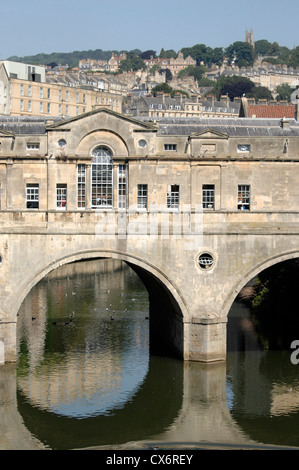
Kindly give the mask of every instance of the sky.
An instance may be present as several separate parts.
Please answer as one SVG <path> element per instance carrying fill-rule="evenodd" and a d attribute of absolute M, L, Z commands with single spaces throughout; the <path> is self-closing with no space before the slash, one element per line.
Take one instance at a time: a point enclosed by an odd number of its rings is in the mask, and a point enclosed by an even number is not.
<path fill-rule="evenodd" d="M 191 47 L 196 44 L 205 44 L 211 47 L 226 47 L 236 41 L 245 41 L 245 30 L 253 30 L 254 40 L 266 39 L 270 42 L 276 41 L 282 46 L 292 48 L 299 45 L 299 32 L 298 28 L 299 0 L 169 0 L 48 0 L 0 0 L 1 10 L 0 43 L 0 59 L 4 60 L 11 56 L 24 56 L 42 53 L 65 52 L 100 49 L 105 50 L 154 50 L 159 54 L 162 48 L 178 51 L 184 47 Z"/>

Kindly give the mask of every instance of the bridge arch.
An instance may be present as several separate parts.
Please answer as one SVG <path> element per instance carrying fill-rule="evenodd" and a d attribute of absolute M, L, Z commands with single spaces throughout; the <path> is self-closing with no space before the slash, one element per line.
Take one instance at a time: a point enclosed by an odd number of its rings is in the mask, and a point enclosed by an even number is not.
<path fill-rule="evenodd" d="M 227 317 L 234 301 L 244 286 L 251 280 L 264 270 L 281 262 L 297 258 L 299 258 L 299 249 L 288 251 L 278 254 L 272 256 L 264 259 L 257 263 L 249 269 L 246 273 L 241 276 L 233 286 L 223 305 L 222 310 L 223 314 Z"/>
<path fill-rule="evenodd" d="M 16 306 L 16 314 L 27 295 L 34 286 L 49 273 L 62 266 L 73 262 L 91 259 L 113 259 L 123 261 L 135 271 L 143 283 L 149 294 L 150 320 L 150 343 L 152 351 L 161 351 L 173 354 L 181 358 L 184 356 L 184 320 L 188 315 L 186 304 L 181 294 L 178 289 L 165 273 L 153 265 L 136 256 L 118 251 L 103 250 L 95 251 L 87 250 L 67 255 L 45 266 L 26 281 L 18 296 L 18 303 Z"/>

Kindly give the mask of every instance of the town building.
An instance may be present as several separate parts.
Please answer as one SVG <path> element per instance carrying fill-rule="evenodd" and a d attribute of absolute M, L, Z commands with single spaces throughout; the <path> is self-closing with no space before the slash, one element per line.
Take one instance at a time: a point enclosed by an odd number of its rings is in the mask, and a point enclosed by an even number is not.
<path fill-rule="evenodd" d="M 194 118 L 211 117 L 225 118 L 232 117 L 239 117 L 240 103 L 230 101 L 228 96 L 223 96 L 218 100 L 212 96 L 209 98 L 201 99 L 200 96 L 195 94 L 190 97 L 187 97 L 181 93 L 177 93 L 172 97 L 168 94 L 166 94 L 158 91 L 157 96 L 147 95 L 128 95 L 127 103 L 124 107 L 124 112 L 133 116 L 140 117 L 147 117 L 155 119 L 167 117 L 174 118 L 183 118 L 190 117 Z"/>
<path fill-rule="evenodd" d="M 151 57 L 150 59 L 144 60 L 146 67 L 150 68 L 154 66 L 158 66 L 163 69 L 169 69 L 172 75 L 172 76 L 176 76 L 179 72 L 183 70 L 189 66 L 196 66 L 196 61 L 190 56 L 184 57 L 183 52 L 179 51 L 176 58 L 159 58 L 161 57 L 155 58 Z"/>
<path fill-rule="evenodd" d="M 93 110 L 100 106 L 109 108 L 121 113 L 122 105 L 123 86 L 116 80 L 106 80 L 100 77 L 94 77 L 84 73 L 52 72 L 46 72 L 45 67 L 7 61 L 3 61 L 0 65 L 0 113 L 4 115 L 19 116 L 25 115 L 40 116 L 56 116 L 73 117 Z"/>

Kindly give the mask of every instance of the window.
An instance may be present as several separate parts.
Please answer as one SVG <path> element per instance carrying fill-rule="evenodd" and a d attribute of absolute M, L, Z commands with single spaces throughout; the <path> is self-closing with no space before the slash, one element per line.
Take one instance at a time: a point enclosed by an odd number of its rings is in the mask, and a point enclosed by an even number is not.
<path fill-rule="evenodd" d="M 24 101 L 22 98 L 20 101 L 20 110 L 23 111 L 24 111 Z"/>
<path fill-rule="evenodd" d="M 81 209 L 86 207 L 86 165 L 84 164 L 79 164 L 77 168 L 77 190 L 78 208 L 82 208 Z"/>
<path fill-rule="evenodd" d="M 40 87 L 40 99 L 44 98 L 43 97 L 43 87 Z"/>
<path fill-rule="evenodd" d="M 39 150 L 40 148 L 40 144 L 37 142 L 27 142 L 26 145 L 26 149 L 29 150 Z"/>
<path fill-rule="evenodd" d="M 237 149 L 239 153 L 240 152 L 248 152 L 246 153 L 250 152 L 250 145 L 248 144 L 239 144 Z"/>
<path fill-rule="evenodd" d="M 51 90 L 52 89 L 48 88 L 47 93 L 47 98 L 50 99 L 51 97 Z"/>
<path fill-rule="evenodd" d="M 138 184 L 137 189 L 137 208 L 142 209 L 147 209 L 148 201 L 148 185 L 146 184 Z"/>
<path fill-rule="evenodd" d="M 176 151 L 177 149 L 177 144 L 164 144 L 164 150 L 167 151 Z"/>
<path fill-rule="evenodd" d="M 51 104 L 49 103 L 47 103 L 47 113 L 50 114 L 51 110 Z"/>
<path fill-rule="evenodd" d="M 57 184 L 56 189 L 56 205 L 57 209 L 66 209 L 67 197 L 67 185 L 65 184 Z"/>
<path fill-rule="evenodd" d="M 43 102 L 40 102 L 40 113 L 43 113 Z"/>
<path fill-rule="evenodd" d="M 38 209 L 39 207 L 39 185 L 37 184 L 27 184 L 26 189 L 26 208 L 29 209 Z"/>
<path fill-rule="evenodd" d="M 118 168 L 118 205 L 119 209 L 126 209 L 126 193 L 127 187 L 126 189 L 127 181 L 127 168 L 125 164 L 120 164 Z"/>
<path fill-rule="evenodd" d="M 68 115 L 69 113 L 69 107 L 70 106 L 66 105 L 65 114 Z"/>
<path fill-rule="evenodd" d="M 238 185 L 238 209 L 241 210 L 250 210 L 250 186 L 248 185 Z"/>
<path fill-rule="evenodd" d="M 66 101 L 69 101 L 69 91 L 66 91 Z"/>
<path fill-rule="evenodd" d="M 24 96 L 24 86 L 22 83 L 20 86 L 20 95 L 23 96 Z"/>
<path fill-rule="evenodd" d="M 28 87 L 28 96 L 31 97 L 32 95 L 32 87 L 30 84 Z"/>
<path fill-rule="evenodd" d="M 63 114 L 62 113 L 62 107 L 60 103 L 59 105 L 59 115 Z"/>
<path fill-rule="evenodd" d="M 113 165 L 111 152 L 108 148 L 101 146 L 94 148 L 92 153 L 91 176 L 91 193 L 92 207 L 112 207 L 113 193 Z"/>
<path fill-rule="evenodd" d="M 67 143 L 65 139 L 59 139 L 58 142 L 58 146 L 61 148 L 65 147 Z"/>
<path fill-rule="evenodd" d="M 215 189 L 214 185 L 203 185 L 202 188 L 202 205 L 203 209 L 214 209 L 215 199 Z"/>
<path fill-rule="evenodd" d="M 144 148 L 148 145 L 147 144 L 146 140 L 142 139 L 138 141 L 138 145 L 140 148 Z"/>
<path fill-rule="evenodd" d="M 179 207 L 179 186 L 177 185 L 172 185 L 171 184 L 170 189 L 167 193 L 167 208 L 178 209 Z"/>
<path fill-rule="evenodd" d="M 28 111 L 31 112 L 32 111 L 32 107 L 31 100 L 29 100 L 28 103 Z"/>
<path fill-rule="evenodd" d="M 59 90 L 59 101 L 63 100 L 62 99 L 62 92 L 63 91 Z"/>

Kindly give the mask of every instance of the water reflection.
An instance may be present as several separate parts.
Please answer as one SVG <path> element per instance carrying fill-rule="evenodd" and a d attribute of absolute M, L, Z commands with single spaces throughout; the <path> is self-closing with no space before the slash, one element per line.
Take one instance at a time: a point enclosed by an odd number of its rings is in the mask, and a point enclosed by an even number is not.
<path fill-rule="evenodd" d="M 127 402 L 140 386 L 147 373 L 149 356 L 148 339 L 148 323 L 146 319 L 148 308 L 144 288 L 134 274 L 119 263 L 104 263 L 90 262 L 76 265 L 76 269 L 81 268 L 81 273 L 72 273 L 74 266 L 69 266 L 54 273 L 38 285 L 26 299 L 19 312 L 18 332 L 19 342 L 18 387 L 32 404 L 65 416 L 81 418 L 102 414 L 106 414 Z M 128 290 L 123 289 L 125 284 L 130 286 L 130 298 L 127 298 Z"/>
<path fill-rule="evenodd" d="M 262 351 L 249 312 L 242 304 L 236 303 L 230 313 L 227 362 L 211 364 L 187 363 L 174 359 L 149 355 L 149 331 L 147 294 L 135 274 L 122 264 L 112 264 L 105 262 L 90 262 L 78 263 L 61 268 L 39 283 L 27 297 L 20 310 L 18 320 L 19 357 L 17 369 L 10 365 L 0 367 L 0 449 L 40 448 L 65 449 L 137 444 L 146 448 L 153 444 L 186 443 L 204 447 L 209 443 L 220 446 L 251 446 L 272 445 L 299 446 L 299 395 L 298 366 L 291 364 L 289 351 Z"/>

